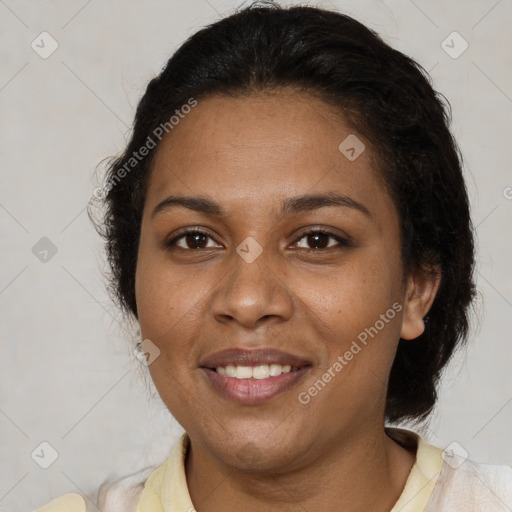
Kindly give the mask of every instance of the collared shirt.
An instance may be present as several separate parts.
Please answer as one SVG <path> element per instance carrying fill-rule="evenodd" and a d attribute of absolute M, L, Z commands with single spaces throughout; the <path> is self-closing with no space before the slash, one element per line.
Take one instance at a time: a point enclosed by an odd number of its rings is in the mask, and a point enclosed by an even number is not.
<path fill-rule="evenodd" d="M 417 434 L 409 430 L 387 427 L 386 432 L 401 445 L 410 449 L 416 448 L 416 460 L 411 470 L 401 495 L 390 512 L 483 512 L 510 512 L 512 508 L 512 467 L 482 464 L 477 463 L 449 451 L 444 451 L 426 442 Z M 196 512 L 188 490 L 185 469 L 185 458 L 190 440 L 185 432 L 172 449 L 166 462 L 154 470 L 145 481 L 136 511 L 124 509 L 122 493 L 112 499 L 116 506 L 110 509 L 106 508 L 103 512 Z M 76 492 L 61 497 L 35 512 L 87 512 L 85 500 Z"/>

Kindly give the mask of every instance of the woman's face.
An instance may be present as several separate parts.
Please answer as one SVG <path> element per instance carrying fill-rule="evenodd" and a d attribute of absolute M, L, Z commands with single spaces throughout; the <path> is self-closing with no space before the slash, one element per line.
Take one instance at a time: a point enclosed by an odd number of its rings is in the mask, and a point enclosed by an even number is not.
<path fill-rule="evenodd" d="M 169 410 L 189 434 L 193 443 L 217 460 L 238 468 L 294 468 L 346 442 L 382 430 L 388 377 L 400 336 L 414 338 L 422 332 L 408 299 L 409 280 L 403 287 L 398 214 L 373 166 L 371 145 L 324 102 L 301 93 L 282 91 L 269 96 L 237 98 L 214 96 L 200 101 L 161 142 L 154 159 L 144 208 L 136 276 L 136 298 L 142 335 L 159 354 L 149 366 L 152 379 Z M 187 199 L 156 207 L 170 195 Z M 287 373 L 286 363 L 299 370 Z M 195 228 L 202 233 L 185 234 Z"/>

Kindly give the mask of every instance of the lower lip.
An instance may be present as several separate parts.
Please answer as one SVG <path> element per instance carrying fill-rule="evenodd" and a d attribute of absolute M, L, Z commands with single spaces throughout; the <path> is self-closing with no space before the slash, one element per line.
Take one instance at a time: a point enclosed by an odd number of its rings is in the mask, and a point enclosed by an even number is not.
<path fill-rule="evenodd" d="M 269 400 L 280 393 L 291 388 L 301 380 L 309 370 L 311 366 L 304 366 L 295 371 L 263 379 L 239 379 L 222 375 L 209 368 L 200 368 L 208 379 L 212 386 L 224 396 L 237 402 L 245 404 L 257 404 Z"/>

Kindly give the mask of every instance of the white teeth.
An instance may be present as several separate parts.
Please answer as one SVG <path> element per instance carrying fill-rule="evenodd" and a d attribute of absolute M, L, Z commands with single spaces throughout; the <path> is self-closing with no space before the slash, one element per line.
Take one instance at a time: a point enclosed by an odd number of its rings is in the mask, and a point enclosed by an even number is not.
<path fill-rule="evenodd" d="M 235 366 L 230 366 L 230 365 L 225 368 L 225 375 L 229 377 L 236 377 L 237 371 Z"/>
<path fill-rule="evenodd" d="M 272 364 L 270 365 L 260 365 L 252 367 L 250 366 L 237 366 L 229 365 L 225 367 L 218 367 L 214 369 L 221 375 L 232 377 L 239 379 L 248 379 L 252 378 L 257 379 L 265 379 L 269 377 L 275 377 L 280 375 L 283 373 L 290 373 L 293 368 L 289 365 Z"/>
<path fill-rule="evenodd" d="M 283 366 L 278 364 L 271 364 L 270 367 L 269 372 L 270 370 L 270 376 L 277 376 L 281 374 L 282 373 L 287 373 L 291 371 L 291 367 L 292 366 L 288 365 Z"/>
<path fill-rule="evenodd" d="M 249 366 L 237 366 L 236 369 L 236 375 L 235 375 L 237 379 L 248 379 L 252 377 L 253 373 L 252 368 Z"/>
<path fill-rule="evenodd" d="M 267 365 L 262 365 L 258 366 L 255 366 L 252 370 L 252 377 L 255 379 L 264 379 L 269 377 L 270 375 L 269 366 Z"/>

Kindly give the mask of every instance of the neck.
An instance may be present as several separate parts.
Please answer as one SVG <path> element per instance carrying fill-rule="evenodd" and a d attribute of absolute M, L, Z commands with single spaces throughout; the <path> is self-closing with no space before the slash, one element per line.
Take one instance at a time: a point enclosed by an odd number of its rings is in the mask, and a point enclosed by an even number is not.
<path fill-rule="evenodd" d="M 415 453 L 407 450 L 388 437 L 383 430 L 371 435 L 366 434 L 334 446 L 330 445 L 316 451 L 301 467 L 292 471 L 243 472 L 220 462 L 206 451 L 191 445 L 185 463 L 189 492 L 197 512 L 216 512 L 239 509 L 245 512 L 269 512 L 277 510 L 284 512 L 300 510 L 320 510 L 327 512 L 345 510 L 360 512 L 371 510 L 377 512 L 389 512 L 400 496 L 415 459 Z"/>

